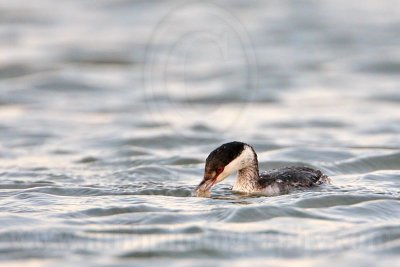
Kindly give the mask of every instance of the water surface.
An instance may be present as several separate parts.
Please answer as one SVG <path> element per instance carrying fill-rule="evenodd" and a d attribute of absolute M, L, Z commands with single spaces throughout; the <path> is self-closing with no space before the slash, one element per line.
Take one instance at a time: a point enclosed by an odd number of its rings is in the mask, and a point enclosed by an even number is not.
<path fill-rule="evenodd" d="M 400 79 L 400 15 L 398 2 L 365 1 L 361 3 L 344 1 L 221 1 L 217 3 L 166 1 L 25 1 L 5 0 L 0 3 L 0 235 L 0 258 L 5 266 L 112 266 L 150 265 L 215 266 L 283 265 L 308 266 L 393 266 L 400 261 Z M 191 198 L 191 192 L 201 179 L 204 161 L 210 151 L 222 143 L 237 140 L 252 144 L 258 153 L 261 170 L 289 165 L 304 165 L 320 168 L 332 178 L 332 185 L 275 197 L 255 197 L 231 193 L 233 177 L 216 186 L 210 198 Z"/>

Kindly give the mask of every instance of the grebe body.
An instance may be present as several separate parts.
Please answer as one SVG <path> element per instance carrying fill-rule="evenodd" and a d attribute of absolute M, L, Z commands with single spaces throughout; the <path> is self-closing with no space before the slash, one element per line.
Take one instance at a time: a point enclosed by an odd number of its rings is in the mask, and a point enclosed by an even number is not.
<path fill-rule="evenodd" d="M 303 188 L 308 188 L 324 184 L 330 183 L 330 178 L 319 170 L 308 167 L 300 166 L 292 166 L 275 169 L 260 173 L 259 171 L 257 155 L 252 146 L 241 142 L 231 142 L 222 145 L 210 153 L 206 160 L 204 175 L 203 179 L 194 191 L 194 196 L 209 196 L 211 187 L 222 181 L 232 173 L 239 172 L 232 190 L 245 193 L 254 194 L 259 194 L 269 196 L 274 196 L 288 193 L 294 189 Z"/>

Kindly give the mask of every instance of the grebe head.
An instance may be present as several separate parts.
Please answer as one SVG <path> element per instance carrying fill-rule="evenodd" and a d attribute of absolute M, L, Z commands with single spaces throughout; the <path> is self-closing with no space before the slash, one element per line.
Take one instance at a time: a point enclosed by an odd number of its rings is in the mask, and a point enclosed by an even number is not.
<path fill-rule="evenodd" d="M 254 160 L 257 161 L 257 157 L 253 149 L 250 145 L 240 142 L 232 142 L 226 143 L 217 148 L 210 153 L 206 160 L 203 180 L 201 182 L 197 187 L 193 193 L 197 196 L 210 196 L 210 189 L 216 184 L 222 181 L 232 173 L 237 171 L 246 167 L 250 164 L 254 164 Z"/>

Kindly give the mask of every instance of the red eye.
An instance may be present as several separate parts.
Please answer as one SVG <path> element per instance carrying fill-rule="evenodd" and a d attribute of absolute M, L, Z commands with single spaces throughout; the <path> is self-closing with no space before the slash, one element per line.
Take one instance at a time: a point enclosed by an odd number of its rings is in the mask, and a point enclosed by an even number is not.
<path fill-rule="evenodd" d="M 224 167 L 218 167 L 216 171 L 219 175 L 220 172 L 221 174 L 224 169 Z"/>

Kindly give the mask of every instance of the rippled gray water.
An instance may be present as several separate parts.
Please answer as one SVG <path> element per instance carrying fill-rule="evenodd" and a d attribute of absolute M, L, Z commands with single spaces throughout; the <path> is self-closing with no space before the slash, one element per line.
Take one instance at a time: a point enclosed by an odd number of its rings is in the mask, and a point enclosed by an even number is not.
<path fill-rule="evenodd" d="M 0 256 L 3 266 L 104 266 L 159 265 L 294 266 L 395 266 L 400 261 L 400 8 L 398 1 L 217 1 L 219 3 L 167 1 L 28 1 L 2 0 L 0 4 Z M 193 198 L 190 192 L 201 180 L 205 156 L 219 144 L 233 140 L 239 140 L 252 144 L 258 153 L 261 169 L 292 165 L 307 165 L 319 168 L 332 177 L 332 185 L 276 197 L 250 197 L 230 192 L 233 177 L 214 188 L 211 198 Z"/>

